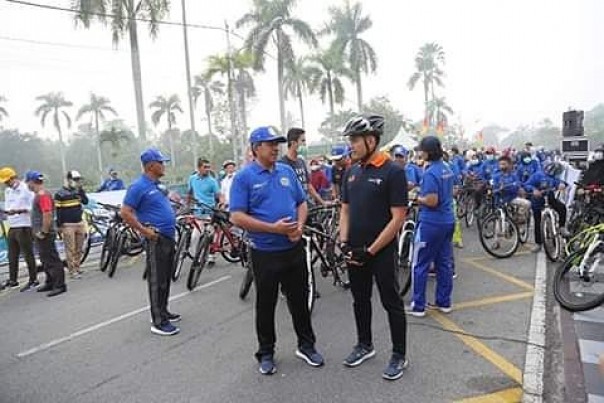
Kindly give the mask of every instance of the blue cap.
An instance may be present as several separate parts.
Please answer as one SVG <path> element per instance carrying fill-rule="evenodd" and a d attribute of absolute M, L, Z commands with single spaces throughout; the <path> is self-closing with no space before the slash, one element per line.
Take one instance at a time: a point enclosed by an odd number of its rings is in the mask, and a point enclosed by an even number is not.
<path fill-rule="evenodd" d="M 332 147 L 331 152 L 330 159 L 335 160 L 341 159 L 349 153 L 348 148 L 347 146 L 343 145 L 337 145 Z"/>
<path fill-rule="evenodd" d="M 278 134 L 274 128 L 270 126 L 263 126 L 255 129 L 250 133 L 249 141 L 251 144 L 263 142 L 274 142 L 283 143 L 287 142 L 286 138 Z"/>
<path fill-rule="evenodd" d="M 171 160 L 163 155 L 158 149 L 154 148 L 150 148 L 142 152 L 140 157 L 143 165 L 148 163 L 151 162 L 166 162 Z"/>
<path fill-rule="evenodd" d="M 38 181 L 43 181 L 44 179 L 44 175 L 38 171 L 37 171 L 29 170 L 31 171 L 27 171 L 25 175 L 25 182 Z"/>
<path fill-rule="evenodd" d="M 399 145 L 394 147 L 393 146 L 392 153 L 395 156 L 400 156 L 407 157 L 409 152 L 408 151 L 404 146 Z"/>

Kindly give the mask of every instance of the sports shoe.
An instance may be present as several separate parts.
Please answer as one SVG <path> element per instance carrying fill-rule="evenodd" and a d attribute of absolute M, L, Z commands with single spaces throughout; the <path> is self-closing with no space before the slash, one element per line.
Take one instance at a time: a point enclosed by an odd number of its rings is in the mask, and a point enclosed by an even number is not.
<path fill-rule="evenodd" d="M 530 251 L 533 253 L 539 253 L 541 250 L 541 245 L 535 245 Z"/>
<path fill-rule="evenodd" d="M 412 303 L 411 306 L 407 307 L 406 312 L 406 313 L 415 317 L 423 317 L 426 315 L 425 310 L 421 310 L 417 308 L 414 307 Z"/>
<path fill-rule="evenodd" d="M 453 277 L 453 279 L 457 279 L 458 275 L 457 273 L 453 273 L 452 279 Z"/>
<path fill-rule="evenodd" d="M 34 281 L 32 282 L 28 282 L 25 286 L 20 289 L 20 292 L 24 292 L 31 291 L 38 287 L 39 286 L 39 282 L 38 281 Z"/>
<path fill-rule="evenodd" d="M 178 334 L 181 330 L 173 325 L 168 321 L 168 322 L 163 323 L 159 326 L 152 326 L 151 328 L 151 332 L 158 335 L 166 336 L 170 336 Z"/>
<path fill-rule="evenodd" d="M 168 312 L 167 315 L 168 320 L 172 323 L 180 322 L 181 320 L 181 315 L 173 313 Z"/>
<path fill-rule="evenodd" d="M 360 345 L 356 345 L 353 349 L 349 356 L 344 360 L 343 364 L 348 367 L 354 367 L 358 366 L 367 360 L 375 356 L 375 351 L 373 347 L 367 347 Z"/>
<path fill-rule="evenodd" d="M 52 297 L 57 296 L 67 291 L 67 289 L 66 285 L 64 285 L 52 289 L 47 295 L 48 297 Z"/>
<path fill-rule="evenodd" d="M 452 312 L 452 307 L 442 307 L 435 304 L 428 304 L 428 309 L 435 310 L 437 310 L 443 313 L 447 314 L 451 312 Z"/>
<path fill-rule="evenodd" d="M 12 289 L 20 287 L 19 286 L 19 282 L 15 281 L 13 281 L 7 280 L 4 284 L 4 288 Z"/>
<path fill-rule="evenodd" d="M 387 380 L 397 380 L 403 376 L 404 369 L 408 367 L 408 360 L 404 358 L 403 354 L 393 353 L 389 363 L 382 375 L 383 378 Z"/>
<path fill-rule="evenodd" d="M 275 373 L 276 373 L 276 368 L 274 360 L 272 355 L 265 355 L 261 358 L 259 368 L 259 372 L 264 375 L 271 375 Z"/>
<path fill-rule="evenodd" d="M 52 284 L 48 283 L 45 283 L 43 286 L 39 287 L 38 286 L 37 292 L 47 292 L 53 290 L 53 288 Z"/>
<path fill-rule="evenodd" d="M 300 347 L 296 350 L 295 354 L 298 358 L 303 359 L 309 365 L 313 367 L 319 367 L 324 365 L 324 360 L 321 354 L 316 351 L 314 347 Z"/>

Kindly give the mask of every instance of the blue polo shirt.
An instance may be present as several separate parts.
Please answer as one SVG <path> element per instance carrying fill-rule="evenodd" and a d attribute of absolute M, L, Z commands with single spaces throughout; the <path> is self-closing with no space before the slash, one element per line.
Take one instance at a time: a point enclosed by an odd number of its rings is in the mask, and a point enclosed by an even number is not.
<path fill-rule="evenodd" d="M 138 220 L 144 224 L 149 224 L 158 230 L 160 234 L 172 239 L 174 239 L 175 233 L 175 216 L 168 198 L 158 186 L 159 182 L 154 181 L 147 176 L 143 174 L 129 186 L 122 203 L 134 209 Z"/>
<path fill-rule="evenodd" d="M 455 221 L 453 206 L 453 197 L 454 175 L 448 165 L 441 160 L 437 161 L 432 161 L 425 170 L 420 187 L 420 196 L 425 196 L 429 194 L 438 194 L 438 204 L 435 208 L 431 208 L 424 205 L 420 205 L 419 216 L 419 221 L 437 224 L 453 224 Z"/>
<path fill-rule="evenodd" d="M 291 221 L 297 221 L 297 207 L 306 200 L 306 195 L 294 171 L 288 165 L 278 162 L 272 170 L 268 170 L 256 162 L 252 162 L 240 171 L 234 178 L 230 192 L 230 212 L 240 211 L 247 214 L 258 220 L 269 223 L 273 223 L 283 218 L 291 217 Z M 270 233 L 249 231 L 249 236 L 251 240 L 253 249 L 270 252 L 289 250 L 295 246 L 285 235 Z"/>
<path fill-rule="evenodd" d="M 191 193 L 196 200 L 204 203 L 212 207 L 214 207 L 216 203 L 216 197 L 220 190 L 219 184 L 212 176 L 208 175 L 204 177 L 201 176 L 197 173 L 195 173 L 189 177 L 188 184 L 188 193 Z"/>

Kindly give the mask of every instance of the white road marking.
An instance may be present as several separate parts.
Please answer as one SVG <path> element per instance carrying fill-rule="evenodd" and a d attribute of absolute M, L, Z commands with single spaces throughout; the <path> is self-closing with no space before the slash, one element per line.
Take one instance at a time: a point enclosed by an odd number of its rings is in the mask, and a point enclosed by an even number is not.
<path fill-rule="evenodd" d="M 539 403 L 543 402 L 543 387 L 544 365 L 545 352 L 546 306 L 547 273 L 545 256 L 543 252 L 540 252 L 537 257 L 534 294 L 529 330 L 528 341 L 530 343 L 527 347 L 525 361 L 523 381 L 523 403 Z"/>
<path fill-rule="evenodd" d="M 149 310 L 149 305 L 126 313 L 75 332 L 67 336 L 53 340 L 17 354 L 17 358 L 24 358 L 66 342 L 95 331 L 110 325 L 134 316 L 141 313 Z M 198 291 L 212 286 L 229 279 L 233 276 L 230 275 L 226 275 L 215 280 L 200 286 L 190 292 L 188 291 L 170 297 L 169 301 L 174 301 Z"/>

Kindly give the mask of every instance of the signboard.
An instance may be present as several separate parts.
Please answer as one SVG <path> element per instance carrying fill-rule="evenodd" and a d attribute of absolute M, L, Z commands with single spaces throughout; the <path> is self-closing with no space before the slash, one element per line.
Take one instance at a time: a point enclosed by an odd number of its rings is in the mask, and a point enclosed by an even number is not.
<path fill-rule="evenodd" d="M 561 149 L 563 154 L 572 153 L 579 153 L 587 155 L 589 151 L 589 140 L 586 138 L 571 138 L 569 139 L 563 139 L 561 142 Z"/>

